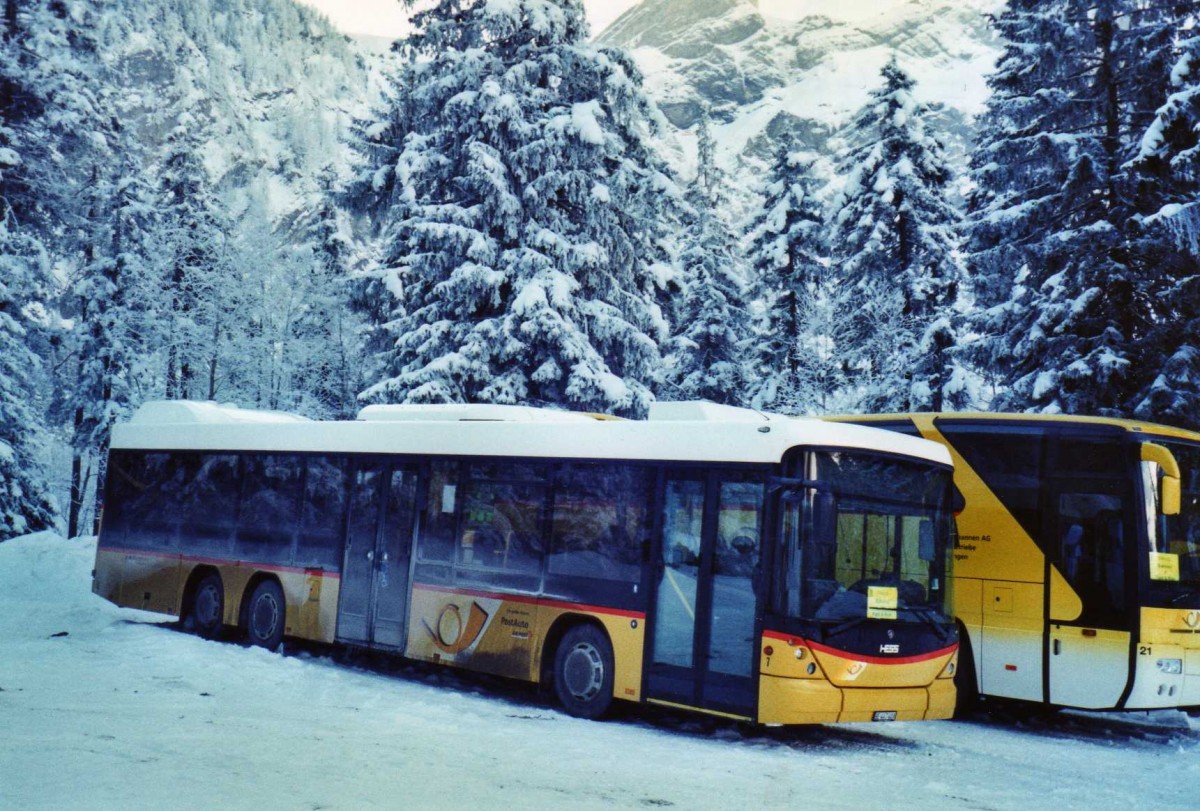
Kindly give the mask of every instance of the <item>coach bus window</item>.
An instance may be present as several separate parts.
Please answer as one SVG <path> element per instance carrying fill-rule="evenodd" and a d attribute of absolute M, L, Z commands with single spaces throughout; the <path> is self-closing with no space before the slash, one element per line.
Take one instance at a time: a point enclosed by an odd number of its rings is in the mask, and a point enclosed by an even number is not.
<path fill-rule="evenodd" d="M 1179 464 L 1181 479 L 1180 511 L 1177 515 L 1163 516 L 1158 502 L 1162 471 L 1154 463 L 1142 463 L 1143 470 L 1150 477 L 1145 486 L 1150 503 L 1147 510 L 1150 521 L 1149 539 L 1151 556 L 1147 556 L 1151 602 L 1157 607 L 1200 609 L 1200 447 L 1178 443 L 1168 443 L 1169 448 Z"/>
<path fill-rule="evenodd" d="M 983 426 L 940 421 L 936 426 L 1033 540 L 1040 543 L 1042 535 L 1042 517 L 1040 502 L 1046 441 L 1044 430 L 1037 428 Z"/>
<path fill-rule="evenodd" d="M 306 460 L 304 479 L 304 494 L 301 508 L 300 531 L 295 562 L 299 565 L 334 569 L 341 560 L 342 536 L 345 514 L 349 460 L 343 457 L 312 456 Z"/>
<path fill-rule="evenodd" d="M 1059 532 L 1058 563 L 1062 574 L 1080 596 L 1084 604 L 1085 620 L 1111 620 L 1120 615 L 1125 606 L 1124 565 L 1125 538 L 1122 499 L 1113 493 L 1066 492 L 1058 494 L 1057 513 Z"/>
<path fill-rule="evenodd" d="M 1081 599 L 1083 607 L 1079 622 L 1115 627 L 1122 625 L 1126 606 L 1125 566 L 1129 523 L 1127 494 L 1131 485 L 1127 472 L 1133 450 L 1120 433 L 1100 433 L 1098 429 L 1086 435 L 1060 434 L 1052 438 L 1045 482 L 1048 510 L 1043 547 L 1057 568 Z"/>
<path fill-rule="evenodd" d="M 531 574 L 540 574 L 543 551 L 543 519 L 547 490 L 544 473 L 535 467 L 526 465 L 501 465 L 488 463 L 472 465 L 462 493 L 462 517 L 458 540 L 458 564 L 460 568 L 494 569 Z"/>
<path fill-rule="evenodd" d="M 242 491 L 239 509 L 235 548 L 235 555 L 240 559 L 265 563 L 286 564 L 291 563 L 293 535 L 297 520 L 297 512 L 302 465 L 296 457 L 252 454 L 243 457 Z"/>
<path fill-rule="evenodd" d="M 629 582 L 639 580 L 642 542 L 647 536 L 647 500 L 652 488 L 649 469 L 620 465 L 577 464 L 562 466 L 555 478 L 551 549 L 548 564 L 548 573 Z"/>

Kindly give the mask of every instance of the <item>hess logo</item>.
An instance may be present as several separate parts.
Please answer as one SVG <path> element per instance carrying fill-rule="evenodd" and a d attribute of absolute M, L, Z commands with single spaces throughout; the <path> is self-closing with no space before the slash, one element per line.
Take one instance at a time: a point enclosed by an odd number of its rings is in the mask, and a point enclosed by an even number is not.
<path fill-rule="evenodd" d="M 465 621 L 458 606 L 453 604 L 446 605 L 439 614 L 432 627 L 427 620 L 423 623 L 434 645 L 446 654 L 457 654 L 467 649 L 477 640 L 485 625 L 489 615 L 478 603 L 472 603 Z"/>

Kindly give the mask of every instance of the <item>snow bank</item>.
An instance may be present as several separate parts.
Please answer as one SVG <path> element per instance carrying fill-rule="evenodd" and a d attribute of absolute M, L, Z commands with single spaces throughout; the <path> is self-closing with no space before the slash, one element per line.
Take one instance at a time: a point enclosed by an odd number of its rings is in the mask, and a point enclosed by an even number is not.
<path fill-rule="evenodd" d="M 37 640 L 72 629 L 93 634 L 119 620 L 124 612 L 91 593 L 90 585 L 95 553 L 95 538 L 84 538 L 68 541 L 53 532 L 43 532 L 0 543 L 0 631 L 0 645 L 22 640 Z"/>

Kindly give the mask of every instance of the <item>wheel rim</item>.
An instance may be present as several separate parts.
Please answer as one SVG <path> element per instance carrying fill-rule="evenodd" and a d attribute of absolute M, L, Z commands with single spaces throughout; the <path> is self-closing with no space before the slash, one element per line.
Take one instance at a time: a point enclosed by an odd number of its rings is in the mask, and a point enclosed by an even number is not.
<path fill-rule="evenodd" d="M 220 618 L 220 605 L 221 597 L 215 585 L 209 583 L 203 585 L 198 591 L 196 596 L 194 613 L 197 624 L 204 629 L 214 627 Z"/>
<path fill-rule="evenodd" d="M 570 650 L 564 660 L 563 671 L 564 685 L 571 696 L 580 701 L 590 701 L 600 693 L 605 675 L 603 659 L 597 647 L 589 642 L 579 642 Z"/>
<path fill-rule="evenodd" d="M 267 591 L 258 597 L 253 606 L 251 613 L 251 629 L 256 638 L 262 640 L 268 640 L 274 635 L 278 627 L 280 616 L 280 608 L 274 594 Z"/>

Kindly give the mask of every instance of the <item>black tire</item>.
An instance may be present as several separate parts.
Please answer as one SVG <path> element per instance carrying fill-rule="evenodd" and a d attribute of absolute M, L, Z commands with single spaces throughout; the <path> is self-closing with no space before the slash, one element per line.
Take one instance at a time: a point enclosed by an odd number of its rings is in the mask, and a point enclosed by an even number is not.
<path fill-rule="evenodd" d="M 245 623 L 246 636 L 251 645 L 262 647 L 272 651 L 277 650 L 282 642 L 286 621 L 286 605 L 281 587 L 274 579 L 260 581 L 253 591 L 246 608 Z"/>
<path fill-rule="evenodd" d="M 223 629 L 224 603 L 224 590 L 221 578 L 216 572 L 210 572 L 201 579 L 193 592 L 188 618 L 191 629 L 202 638 L 211 639 L 219 638 Z"/>
<path fill-rule="evenodd" d="M 959 718 L 976 710 L 979 705 L 979 696 L 977 672 L 971 644 L 966 629 L 960 623 L 959 628 L 960 645 L 957 668 L 953 678 L 956 690 L 956 700 L 954 717 Z"/>
<path fill-rule="evenodd" d="M 565 633 L 556 651 L 554 671 L 555 691 L 565 710 L 573 716 L 590 719 L 599 718 L 609 710 L 613 700 L 614 666 L 612 647 L 605 633 L 594 625 L 576 625 Z"/>

